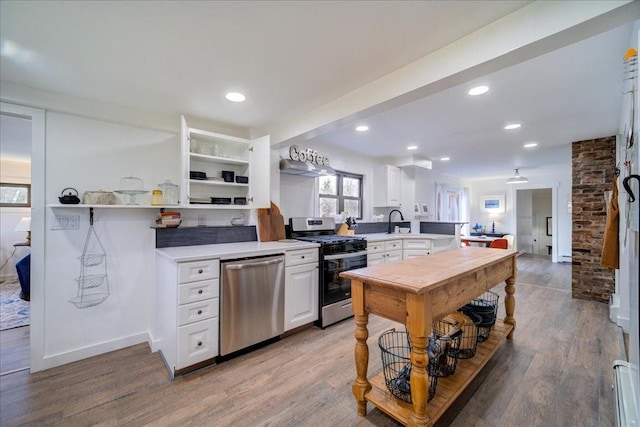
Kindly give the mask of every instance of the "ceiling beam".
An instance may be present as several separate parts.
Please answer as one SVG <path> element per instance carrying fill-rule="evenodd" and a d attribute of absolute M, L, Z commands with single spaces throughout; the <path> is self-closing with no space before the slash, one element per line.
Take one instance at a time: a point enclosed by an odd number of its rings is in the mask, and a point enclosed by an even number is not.
<path fill-rule="evenodd" d="M 584 2 L 562 1 L 544 2 L 536 1 L 501 19 L 461 39 L 312 111 L 308 112 L 265 132 L 271 134 L 271 144 L 279 147 L 318 136 L 362 119 L 436 93 L 579 41 L 640 18 L 640 2 L 626 1 L 588 1 Z"/>

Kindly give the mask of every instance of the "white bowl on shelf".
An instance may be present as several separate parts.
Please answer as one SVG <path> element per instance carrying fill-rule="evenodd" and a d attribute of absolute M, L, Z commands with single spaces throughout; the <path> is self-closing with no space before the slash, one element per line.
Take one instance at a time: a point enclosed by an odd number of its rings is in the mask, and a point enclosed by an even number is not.
<path fill-rule="evenodd" d="M 399 229 L 399 233 L 404 234 L 408 234 L 410 232 L 410 228 L 404 227 L 400 227 Z"/>

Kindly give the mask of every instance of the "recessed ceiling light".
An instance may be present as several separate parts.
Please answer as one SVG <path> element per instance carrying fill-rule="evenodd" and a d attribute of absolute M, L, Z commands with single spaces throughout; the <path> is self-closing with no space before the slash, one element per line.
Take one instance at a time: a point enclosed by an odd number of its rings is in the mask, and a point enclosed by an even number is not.
<path fill-rule="evenodd" d="M 407 150 L 415 150 L 419 147 L 416 145 L 409 145 L 411 146 L 407 146 Z"/>
<path fill-rule="evenodd" d="M 241 93 L 235 92 L 230 92 L 225 95 L 226 99 L 233 102 L 242 102 L 246 100 L 246 96 Z"/>
<path fill-rule="evenodd" d="M 468 93 L 470 95 L 475 96 L 484 94 L 489 91 L 489 87 L 487 86 L 478 86 L 469 90 Z"/>
<path fill-rule="evenodd" d="M 369 128 L 369 127 L 365 125 L 361 125 L 354 128 L 359 132 L 364 132 L 370 129 Z"/>
<path fill-rule="evenodd" d="M 517 129 L 521 127 L 521 124 L 519 123 L 514 123 L 504 126 L 505 131 L 506 130 L 510 130 Z"/>
<path fill-rule="evenodd" d="M 524 148 L 532 148 L 537 146 L 538 144 L 534 142 L 530 143 L 528 143 L 523 145 Z"/>
<path fill-rule="evenodd" d="M 450 157 L 442 157 L 441 156 L 440 161 L 449 161 L 450 159 Z"/>

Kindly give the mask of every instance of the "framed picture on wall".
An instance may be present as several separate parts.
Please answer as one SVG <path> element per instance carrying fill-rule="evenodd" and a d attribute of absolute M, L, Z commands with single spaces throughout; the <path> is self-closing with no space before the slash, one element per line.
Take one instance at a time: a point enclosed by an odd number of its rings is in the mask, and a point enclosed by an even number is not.
<path fill-rule="evenodd" d="M 426 202 L 415 202 L 414 207 L 414 211 L 415 215 L 422 216 L 423 216 L 427 215 L 429 211 L 428 206 Z"/>
<path fill-rule="evenodd" d="M 497 213 L 505 211 L 505 195 L 489 195 L 487 196 L 482 196 L 480 200 L 480 206 L 483 211 L 491 213 Z"/>
<path fill-rule="evenodd" d="M 0 183 L 0 207 L 31 207 L 31 184 L 15 183 Z"/>

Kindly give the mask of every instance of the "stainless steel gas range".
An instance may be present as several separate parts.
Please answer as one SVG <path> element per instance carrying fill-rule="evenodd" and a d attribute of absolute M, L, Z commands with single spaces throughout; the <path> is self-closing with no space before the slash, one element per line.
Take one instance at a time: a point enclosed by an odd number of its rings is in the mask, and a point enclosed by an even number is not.
<path fill-rule="evenodd" d="M 351 281 L 338 276 L 342 272 L 367 266 L 367 243 L 365 239 L 357 236 L 347 236 L 337 235 L 335 229 L 335 222 L 333 218 L 325 217 L 320 218 L 295 217 L 289 219 L 291 238 L 320 243 L 319 293 L 320 309 L 320 316 L 316 324 L 322 328 L 347 318 L 353 316 L 351 301 Z"/>

